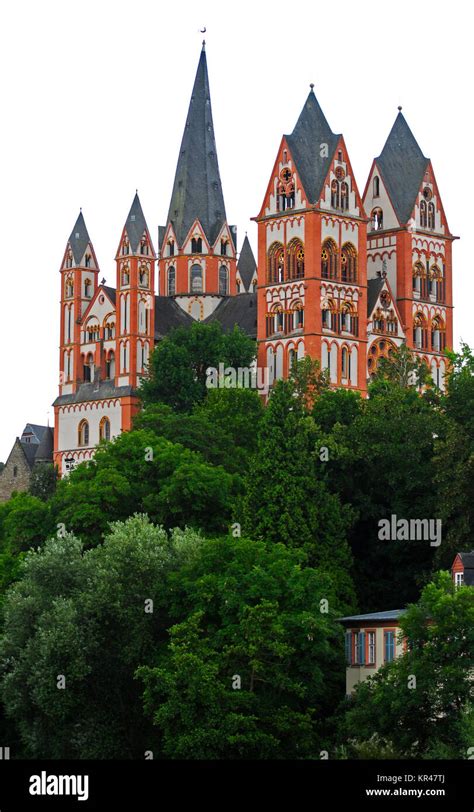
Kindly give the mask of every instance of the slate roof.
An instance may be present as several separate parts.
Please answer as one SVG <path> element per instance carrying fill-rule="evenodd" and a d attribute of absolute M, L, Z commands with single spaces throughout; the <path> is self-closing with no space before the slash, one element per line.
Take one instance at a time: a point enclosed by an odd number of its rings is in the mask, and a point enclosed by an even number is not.
<path fill-rule="evenodd" d="M 138 195 L 138 193 L 136 193 L 125 224 L 125 229 L 129 238 L 131 250 L 133 254 L 137 253 L 137 249 L 145 231 L 149 232 Z"/>
<path fill-rule="evenodd" d="M 76 266 L 80 264 L 90 240 L 83 216 L 81 211 L 77 219 L 69 239 L 69 243 L 71 247 L 75 264 Z"/>
<path fill-rule="evenodd" d="M 239 327 L 252 338 L 256 338 L 257 328 L 257 297 L 256 293 L 245 293 L 239 295 L 227 297 L 220 303 L 210 316 L 205 319 L 205 323 L 210 323 L 216 321 L 220 322 L 224 332 L 230 332 L 236 324 Z"/>
<path fill-rule="evenodd" d="M 339 618 L 339 620 L 344 622 L 361 621 L 394 621 L 399 619 L 406 611 L 406 609 L 400 609 L 398 610 L 393 610 L 349 616 Z"/>
<path fill-rule="evenodd" d="M 312 89 L 311 89 L 292 134 L 285 136 L 309 202 L 314 204 L 319 201 L 325 179 L 328 173 L 340 135 L 334 134 L 331 129 Z M 328 144 L 327 157 L 321 157 L 321 144 Z"/>
<path fill-rule="evenodd" d="M 23 443 L 19 442 L 20 446 L 23 452 L 29 467 L 32 469 L 34 465 L 37 452 L 40 446 L 36 443 Z"/>
<path fill-rule="evenodd" d="M 167 296 L 155 296 L 155 340 L 161 339 L 176 327 L 191 325 L 195 320 L 181 308 L 174 299 Z"/>
<path fill-rule="evenodd" d="M 399 112 L 380 156 L 375 160 L 385 186 L 389 194 L 400 224 L 406 224 L 410 218 L 429 160 L 423 154 L 402 113 Z"/>
<path fill-rule="evenodd" d="M 257 266 L 247 235 L 246 234 L 242 247 L 237 265 L 237 269 L 242 279 L 246 291 L 249 291 L 250 284 L 256 270 Z"/>
<path fill-rule="evenodd" d="M 219 170 L 213 124 L 206 56 L 204 46 L 201 52 L 180 150 L 167 222 L 172 222 L 178 242 L 182 245 L 195 219 L 199 220 L 209 242 L 213 245 L 226 218 L 225 207 Z"/>
<path fill-rule="evenodd" d="M 367 280 L 367 316 L 370 316 L 374 308 L 385 281 L 383 277 L 375 277 L 375 278 Z"/>
<path fill-rule="evenodd" d="M 116 303 L 116 289 L 108 286 L 103 285 L 101 286 L 103 290 L 107 295 L 115 307 Z"/>
<path fill-rule="evenodd" d="M 117 397 L 124 397 L 136 394 L 131 386 L 127 386 L 115 387 L 113 381 L 109 380 L 104 380 L 99 382 L 95 381 L 90 383 L 81 383 L 76 393 L 62 395 L 57 397 L 52 406 L 57 406 L 90 401 L 97 401 Z"/>
<path fill-rule="evenodd" d="M 459 553 L 462 562 L 464 567 L 464 583 L 467 585 L 474 586 L 474 549 L 470 552 L 465 552 Z"/>
<path fill-rule="evenodd" d="M 52 462 L 53 458 L 54 442 L 54 430 L 50 427 L 47 426 L 36 452 L 35 462 Z"/>
<path fill-rule="evenodd" d="M 22 433 L 22 438 L 29 430 L 33 433 L 35 438 L 32 442 L 37 442 L 36 444 L 40 443 L 45 433 L 49 427 L 41 425 L 28 423 Z"/>

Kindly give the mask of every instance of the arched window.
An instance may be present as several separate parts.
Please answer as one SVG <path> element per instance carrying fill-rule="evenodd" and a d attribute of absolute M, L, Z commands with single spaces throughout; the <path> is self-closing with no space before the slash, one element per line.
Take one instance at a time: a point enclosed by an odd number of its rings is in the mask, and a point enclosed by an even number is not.
<path fill-rule="evenodd" d="M 221 239 L 221 252 L 220 252 L 222 256 L 226 256 L 227 254 L 228 241 L 225 239 Z"/>
<path fill-rule="evenodd" d="M 420 312 L 415 315 L 413 322 L 413 342 L 416 349 L 427 349 L 428 343 L 428 334 L 425 317 Z"/>
<path fill-rule="evenodd" d="M 195 238 L 193 237 L 191 241 L 191 251 L 193 254 L 196 253 L 202 253 L 202 239 L 201 237 Z"/>
<path fill-rule="evenodd" d="M 68 252 L 66 260 L 66 268 L 72 268 L 73 264 L 73 257 L 72 252 Z"/>
<path fill-rule="evenodd" d="M 375 176 L 373 180 L 373 197 L 379 197 L 380 193 L 380 180 L 378 176 Z"/>
<path fill-rule="evenodd" d="M 72 298 L 74 293 L 74 289 L 73 278 L 71 277 L 67 277 L 66 280 L 65 290 L 65 294 L 66 298 Z"/>
<path fill-rule="evenodd" d="M 339 185 L 338 180 L 334 179 L 331 184 L 331 208 L 339 208 L 340 204 L 340 200 Z"/>
<path fill-rule="evenodd" d="M 122 287 L 127 286 L 129 285 L 130 281 L 130 276 L 129 267 L 127 264 L 123 266 L 121 276 L 122 282 L 121 281 Z"/>
<path fill-rule="evenodd" d="M 304 248 L 302 243 L 299 239 L 295 238 L 290 241 L 287 247 L 287 267 L 288 271 L 287 276 L 288 279 L 299 279 L 304 277 Z"/>
<path fill-rule="evenodd" d="M 432 320 L 431 333 L 431 342 L 432 350 L 439 352 L 444 352 L 446 344 L 446 329 L 443 321 L 441 317 L 437 316 Z"/>
<path fill-rule="evenodd" d="M 432 230 L 436 229 L 435 228 L 435 208 L 434 203 L 430 202 L 428 205 L 428 228 Z"/>
<path fill-rule="evenodd" d="M 321 254 L 321 274 L 322 278 L 331 279 L 337 279 L 337 248 L 336 244 L 332 238 L 327 238 L 323 244 Z"/>
<path fill-rule="evenodd" d="M 174 241 L 170 239 L 167 244 L 168 250 L 168 256 L 174 256 L 175 250 L 175 245 Z"/>
<path fill-rule="evenodd" d="M 140 253 L 143 255 L 148 255 L 149 253 L 149 248 L 147 240 L 145 238 L 141 240 L 140 245 Z"/>
<path fill-rule="evenodd" d="M 418 293 L 420 298 L 426 298 L 426 271 L 424 266 L 421 261 L 416 261 L 413 267 L 413 291 Z"/>
<path fill-rule="evenodd" d="M 341 378 L 346 380 L 350 377 L 350 372 L 349 353 L 347 347 L 343 347 L 341 355 Z"/>
<path fill-rule="evenodd" d="M 347 182 L 341 182 L 341 206 L 343 210 L 347 210 L 349 207 L 349 190 Z"/>
<path fill-rule="evenodd" d="M 342 246 L 341 253 L 341 277 L 342 281 L 351 282 L 357 282 L 357 252 L 355 246 L 351 243 L 347 242 Z"/>
<path fill-rule="evenodd" d="M 100 422 L 99 427 L 99 439 L 109 441 L 111 436 L 110 421 L 108 417 L 103 417 Z"/>
<path fill-rule="evenodd" d="M 169 266 L 167 273 L 167 277 L 168 295 L 173 297 L 176 293 L 176 272 L 174 266 Z"/>
<path fill-rule="evenodd" d="M 377 332 L 381 333 L 385 331 L 385 322 L 383 314 L 379 307 L 377 309 L 373 318 L 372 326 L 373 332 Z"/>
<path fill-rule="evenodd" d="M 13 477 L 16 478 L 18 474 L 18 466 L 15 465 L 13 469 Z"/>
<path fill-rule="evenodd" d="M 283 332 L 284 328 L 284 315 L 282 307 L 279 305 L 274 308 L 273 312 L 274 320 L 274 333 L 278 333 Z"/>
<path fill-rule="evenodd" d="M 85 257 L 85 266 L 86 268 L 90 268 L 91 266 L 91 256 L 90 254 L 86 254 Z"/>
<path fill-rule="evenodd" d="M 106 361 L 105 367 L 106 371 L 106 379 L 114 379 L 115 375 L 115 355 L 114 351 L 110 351 Z"/>
<path fill-rule="evenodd" d="M 201 266 L 197 264 L 193 264 L 191 268 L 191 293 L 199 293 L 203 291 L 203 274 Z"/>
<path fill-rule="evenodd" d="M 283 282 L 284 272 L 284 250 L 283 245 L 279 242 L 275 242 L 268 248 L 267 259 L 267 284 Z"/>
<path fill-rule="evenodd" d="M 393 310 L 390 310 L 388 315 L 386 321 L 387 332 L 397 336 L 398 333 L 398 321 L 396 316 Z"/>
<path fill-rule="evenodd" d="M 147 268 L 146 265 L 144 265 L 140 267 L 139 274 L 139 285 L 142 287 L 148 287 L 149 281 L 149 273 Z"/>
<path fill-rule="evenodd" d="M 228 293 L 228 270 L 225 265 L 221 265 L 219 269 L 219 295 L 226 296 Z"/>
<path fill-rule="evenodd" d="M 86 279 L 84 283 L 84 294 L 85 298 L 90 298 L 92 294 L 92 284 L 90 279 Z"/>
<path fill-rule="evenodd" d="M 78 447 L 87 447 L 89 444 L 89 426 L 88 421 L 84 419 L 79 423 L 78 430 Z"/>
<path fill-rule="evenodd" d="M 304 311 L 302 303 L 295 303 L 292 316 L 292 322 L 293 320 L 292 326 L 293 330 L 299 330 L 303 329 L 304 323 Z"/>
<path fill-rule="evenodd" d="M 383 210 L 379 207 L 377 207 L 372 210 L 371 215 L 371 226 L 372 230 L 381 230 L 383 227 Z"/>
<path fill-rule="evenodd" d="M 380 358 L 390 358 L 393 354 L 396 348 L 392 341 L 385 339 L 378 339 L 371 345 L 368 357 L 368 368 L 370 377 L 373 378 L 375 374 Z"/>
<path fill-rule="evenodd" d="M 288 366 L 290 372 L 297 359 L 296 350 L 293 348 L 291 348 L 288 353 Z"/>
<path fill-rule="evenodd" d="M 353 323 L 353 319 L 352 308 L 350 303 L 344 302 L 341 307 L 341 322 L 340 320 L 341 327 L 341 331 L 348 332 L 352 332 L 354 327 Z"/>
<path fill-rule="evenodd" d="M 420 204 L 420 227 L 422 228 L 426 228 L 427 226 L 427 210 L 426 201 L 421 199 Z"/>
<path fill-rule="evenodd" d="M 336 331 L 338 318 L 337 309 L 335 302 L 331 300 L 322 305 L 322 327 L 328 329 Z"/>
<path fill-rule="evenodd" d="M 122 255 L 129 255 L 129 242 L 127 238 L 128 237 L 125 237 L 122 246 Z"/>

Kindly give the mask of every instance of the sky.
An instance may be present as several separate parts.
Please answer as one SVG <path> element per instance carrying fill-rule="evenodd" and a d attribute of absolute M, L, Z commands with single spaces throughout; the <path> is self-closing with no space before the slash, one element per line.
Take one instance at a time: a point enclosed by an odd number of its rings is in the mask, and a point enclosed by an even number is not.
<path fill-rule="evenodd" d="M 239 247 L 246 231 L 256 254 L 256 224 L 250 220 L 260 209 L 282 134 L 292 131 L 313 81 L 316 95 L 333 131 L 343 133 L 360 192 L 364 189 L 373 158 L 380 153 L 400 106 L 425 155 L 431 158 L 451 232 L 462 238 L 454 243 L 454 347 L 462 340 L 474 346 L 474 324 L 470 307 L 473 289 L 468 249 L 470 228 L 468 199 L 470 139 L 473 130 L 472 79 L 472 30 L 464 0 L 423 3 L 401 0 L 396 3 L 341 0 L 336 4 L 314 0 L 290 3 L 279 0 L 240 0 L 236 4 L 177 0 L 169 4 L 148 0 L 81 0 L 25 0 L 3 5 L 0 57 L 2 127 L 0 133 L 0 230 L 2 249 L 0 304 L 1 391 L 0 404 L 0 460 L 5 461 L 15 439 L 27 422 L 53 425 L 58 382 L 60 261 L 81 206 L 100 266 L 100 277 L 115 287 L 115 252 L 136 188 L 156 246 L 157 226 L 165 224 L 178 154 L 202 42 L 205 35 L 216 141 L 228 221 L 237 224 Z"/>

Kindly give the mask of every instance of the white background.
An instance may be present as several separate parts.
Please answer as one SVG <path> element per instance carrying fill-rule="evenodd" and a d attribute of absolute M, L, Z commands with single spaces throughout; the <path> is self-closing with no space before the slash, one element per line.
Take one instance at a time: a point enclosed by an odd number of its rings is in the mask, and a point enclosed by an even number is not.
<path fill-rule="evenodd" d="M 115 251 L 136 187 L 155 243 L 158 224 L 165 224 L 181 138 L 203 37 L 198 30 L 205 25 L 214 122 L 228 221 L 237 225 L 240 246 L 246 230 L 256 252 L 256 225 L 249 220 L 259 211 L 282 134 L 292 131 L 312 83 L 333 132 L 343 132 L 361 194 L 374 156 L 379 155 L 400 105 L 425 155 L 431 157 L 451 231 L 463 239 L 454 246 L 455 337 L 474 345 L 470 241 L 473 180 L 470 169 L 472 142 L 472 24 L 465 17 L 470 5 L 460 0 L 426 2 L 357 0 L 332 2 L 263 0 L 240 0 L 236 3 L 81 0 L 25 0 L 2 5 L 1 19 L 0 235 L 1 239 L 0 347 L 1 353 L 0 460 L 5 460 L 16 436 L 28 421 L 45 424 L 57 393 L 59 322 L 59 267 L 65 245 L 81 206 L 100 265 L 100 276 L 115 287 Z"/>

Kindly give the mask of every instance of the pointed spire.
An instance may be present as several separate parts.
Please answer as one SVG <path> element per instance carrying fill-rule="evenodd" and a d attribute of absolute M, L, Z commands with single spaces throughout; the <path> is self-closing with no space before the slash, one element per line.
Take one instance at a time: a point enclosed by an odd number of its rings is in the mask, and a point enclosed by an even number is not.
<path fill-rule="evenodd" d="M 137 191 L 135 196 L 126 221 L 125 227 L 130 243 L 131 252 L 135 254 L 145 231 L 149 234 L 149 232 L 138 195 Z"/>
<path fill-rule="evenodd" d="M 381 153 L 376 162 L 400 223 L 405 224 L 410 218 L 429 160 L 423 154 L 399 107 L 397 116 Z"/>
<path fill-rule="evenodd" d="M 329 170 L 336 146 L 340 136 L 333 133 L 326 119 L 313 90 L 314 85 L 310 85 L 310 91 L 292 134 L 285 136 L 305 191 L 310 203 L 317 203 L 321 195 L 323 184 Z"/>
<path fill-rule="evenodd" d="M 81 209 L 80 212 L 70 236 L 69 241 L 72 250 L 75 266 L 79 265 L 90 242 L 90 240 Z"/>
<path fill-rule="evenodd" d="M 246 292 L 248 291 L 253 276 L 257 267 L 254 255 L 250 243 L 246 234 L 242 247 L 237 265 L 237 269 L 244 284 Z"/>
<path fill-rule="evenodd" d="M 206 54 L 204 46 L 201 52 L 190 103 L 178 161 L 167 222 L 172 222 L 179 244 L 182 245 L 194 221 L 199 220 L 210 243 L 214 243 L 222 226 L 226 220 L 226 214 L 218 163 L 212 115 Z"/>

